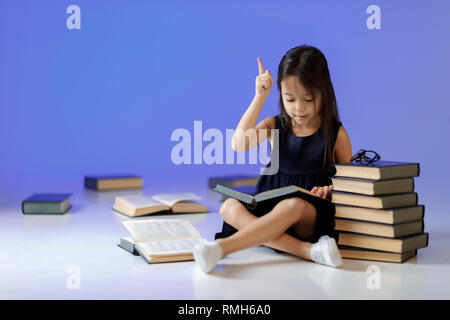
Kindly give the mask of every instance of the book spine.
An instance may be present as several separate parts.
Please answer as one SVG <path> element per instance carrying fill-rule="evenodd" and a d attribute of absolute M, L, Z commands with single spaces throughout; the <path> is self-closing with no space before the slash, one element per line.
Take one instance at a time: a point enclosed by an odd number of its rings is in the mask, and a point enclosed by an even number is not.
<path fill-rule="evenodd" d="M 85 177 L 85 187 L 90 189 L 97 190 L 98 190 L 98 179 L 91 178 L 87 177 Z"/>

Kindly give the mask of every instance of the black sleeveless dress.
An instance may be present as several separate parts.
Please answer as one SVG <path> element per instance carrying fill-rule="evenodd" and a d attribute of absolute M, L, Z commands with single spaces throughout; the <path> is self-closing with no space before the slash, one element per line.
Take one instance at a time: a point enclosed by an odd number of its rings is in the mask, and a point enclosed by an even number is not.
<path fill-rule="evenodd" d="M 283 118 L 280 114 L 276 116 L 276 123 L 275 128 L 279 129 L 279 168 L 277 173 L 272 175 L 261 175 L 256 186 L 255 194 L 276 188 L 291 185 L 296 185 L 310 191 L 313 187 L 331 185 L 332 181 L 329 177 L 330 173 L 323 169 L 323 164 L 325 140 L 324 134 L 320 129 L 310 136 L 300 137 L 281 130 L 285 125 Z M 314 235 L 311 242 L 317 242 L 322 235 L 328 235 L 338 240 L 338 234 L 335 230 L 335 224 L 334 220 L 335 210 L 334 204 L 329 201 L 324 204 L 324 201 L 310 202 L 314 205 L 317 214 Z M 215 239 L 227 237 L 238 231 L 233 227 L 224 221 L 222 232 L 216 233 Z M 258 207 L 248 210 L 259 217 L 270 211 L 276 203 L 275 202 L 268 206 L 264 206 L 262 210 Z M 334 151 L 334 146 L 341 123 L 337 120 L 334 124 L 332 142 Z M 307 241 L 306 239 L 302 239 L 289 228 L 286 232 L 303 241 Z M 266 168 L 271 166 L 271 162 L 268 162 Z"/>

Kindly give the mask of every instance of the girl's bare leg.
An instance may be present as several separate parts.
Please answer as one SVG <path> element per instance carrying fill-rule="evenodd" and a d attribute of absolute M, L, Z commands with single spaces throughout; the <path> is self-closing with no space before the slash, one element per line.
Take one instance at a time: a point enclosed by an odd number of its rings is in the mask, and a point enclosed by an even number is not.
<path fill-rule="evenodd" d="M 278 203 L 270 212 L 259 218 L 250 213 L 244 205 L 238 201 L 230 198 L 225 201 L 220 210 L 220 212 L 225 221 L 240 231 L 227 238 L 216 240 L 223 248 L 223 258 L 230 253 L 240 250 L 259 245 L 264 245 L 276 249 L 284 251 L 305 259 L 311 260 L 310 251 L 311 247 L 311 243 L 301 241 L 285 233 L 284 232 L 291 226 L 296 225 L 296 229 L 306 233 L 304 239 L 312 235 L 311 231 L 314 226 L 316 214 L 314 206 L 307 202 L 299 198 L 294 198 L 286 199 Z M 307 227 L 303 229 L 310 231 L 303 231 L 297 226 L 301 224 Z"/>

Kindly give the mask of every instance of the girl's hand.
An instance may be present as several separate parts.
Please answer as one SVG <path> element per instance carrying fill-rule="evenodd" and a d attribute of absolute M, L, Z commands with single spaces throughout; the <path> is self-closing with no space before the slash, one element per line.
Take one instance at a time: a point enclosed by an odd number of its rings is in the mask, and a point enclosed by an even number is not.
<path fill-rule="evenodd" d="M 269 94 L 271 89 L 271 87 L 274 83 L 273 77 L 271 75 L 269 70 L 264 70 L 264 68 L 261 59 L 258 57 L 259 74 L 256 78 L 255 83 L 256 81 L 256 90 L 255 95 L 257 96 L 266 98 Z"/>
<path fill-rule="evenodd" d="M 311 192 L 315 193 L 318 196 L 324 199 L 332 200 L 331 199 L 331 190 L 335 189 L 333 185 L 329 185 L 331 186 L 317 187 L 317 186 L 312 189 Z"/>

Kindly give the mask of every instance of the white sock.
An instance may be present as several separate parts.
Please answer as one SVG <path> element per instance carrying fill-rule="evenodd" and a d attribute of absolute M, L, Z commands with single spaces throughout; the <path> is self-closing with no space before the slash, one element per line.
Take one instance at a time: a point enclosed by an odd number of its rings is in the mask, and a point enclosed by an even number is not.
<path fill-rule="evenodd" d="M 323 235 L 316 243 L 312 244 L 311 251 L 310 250 L 312 260 L 317 263 L 318 263 L 334 267 L 339 267 L 343 264 L 339 250 L 336 243 L 335 239 L 328 236 L 329 235 Z"/>
<path fill-rule="evenodd" d="M 196 245 L 193 249 L 193 254 L 197 265 L 203 272 L 208 273 L 216 266 L 217 262 L 221 259 L 223 251 L 219 243 L 215 241 L 207 241 Z"/>

